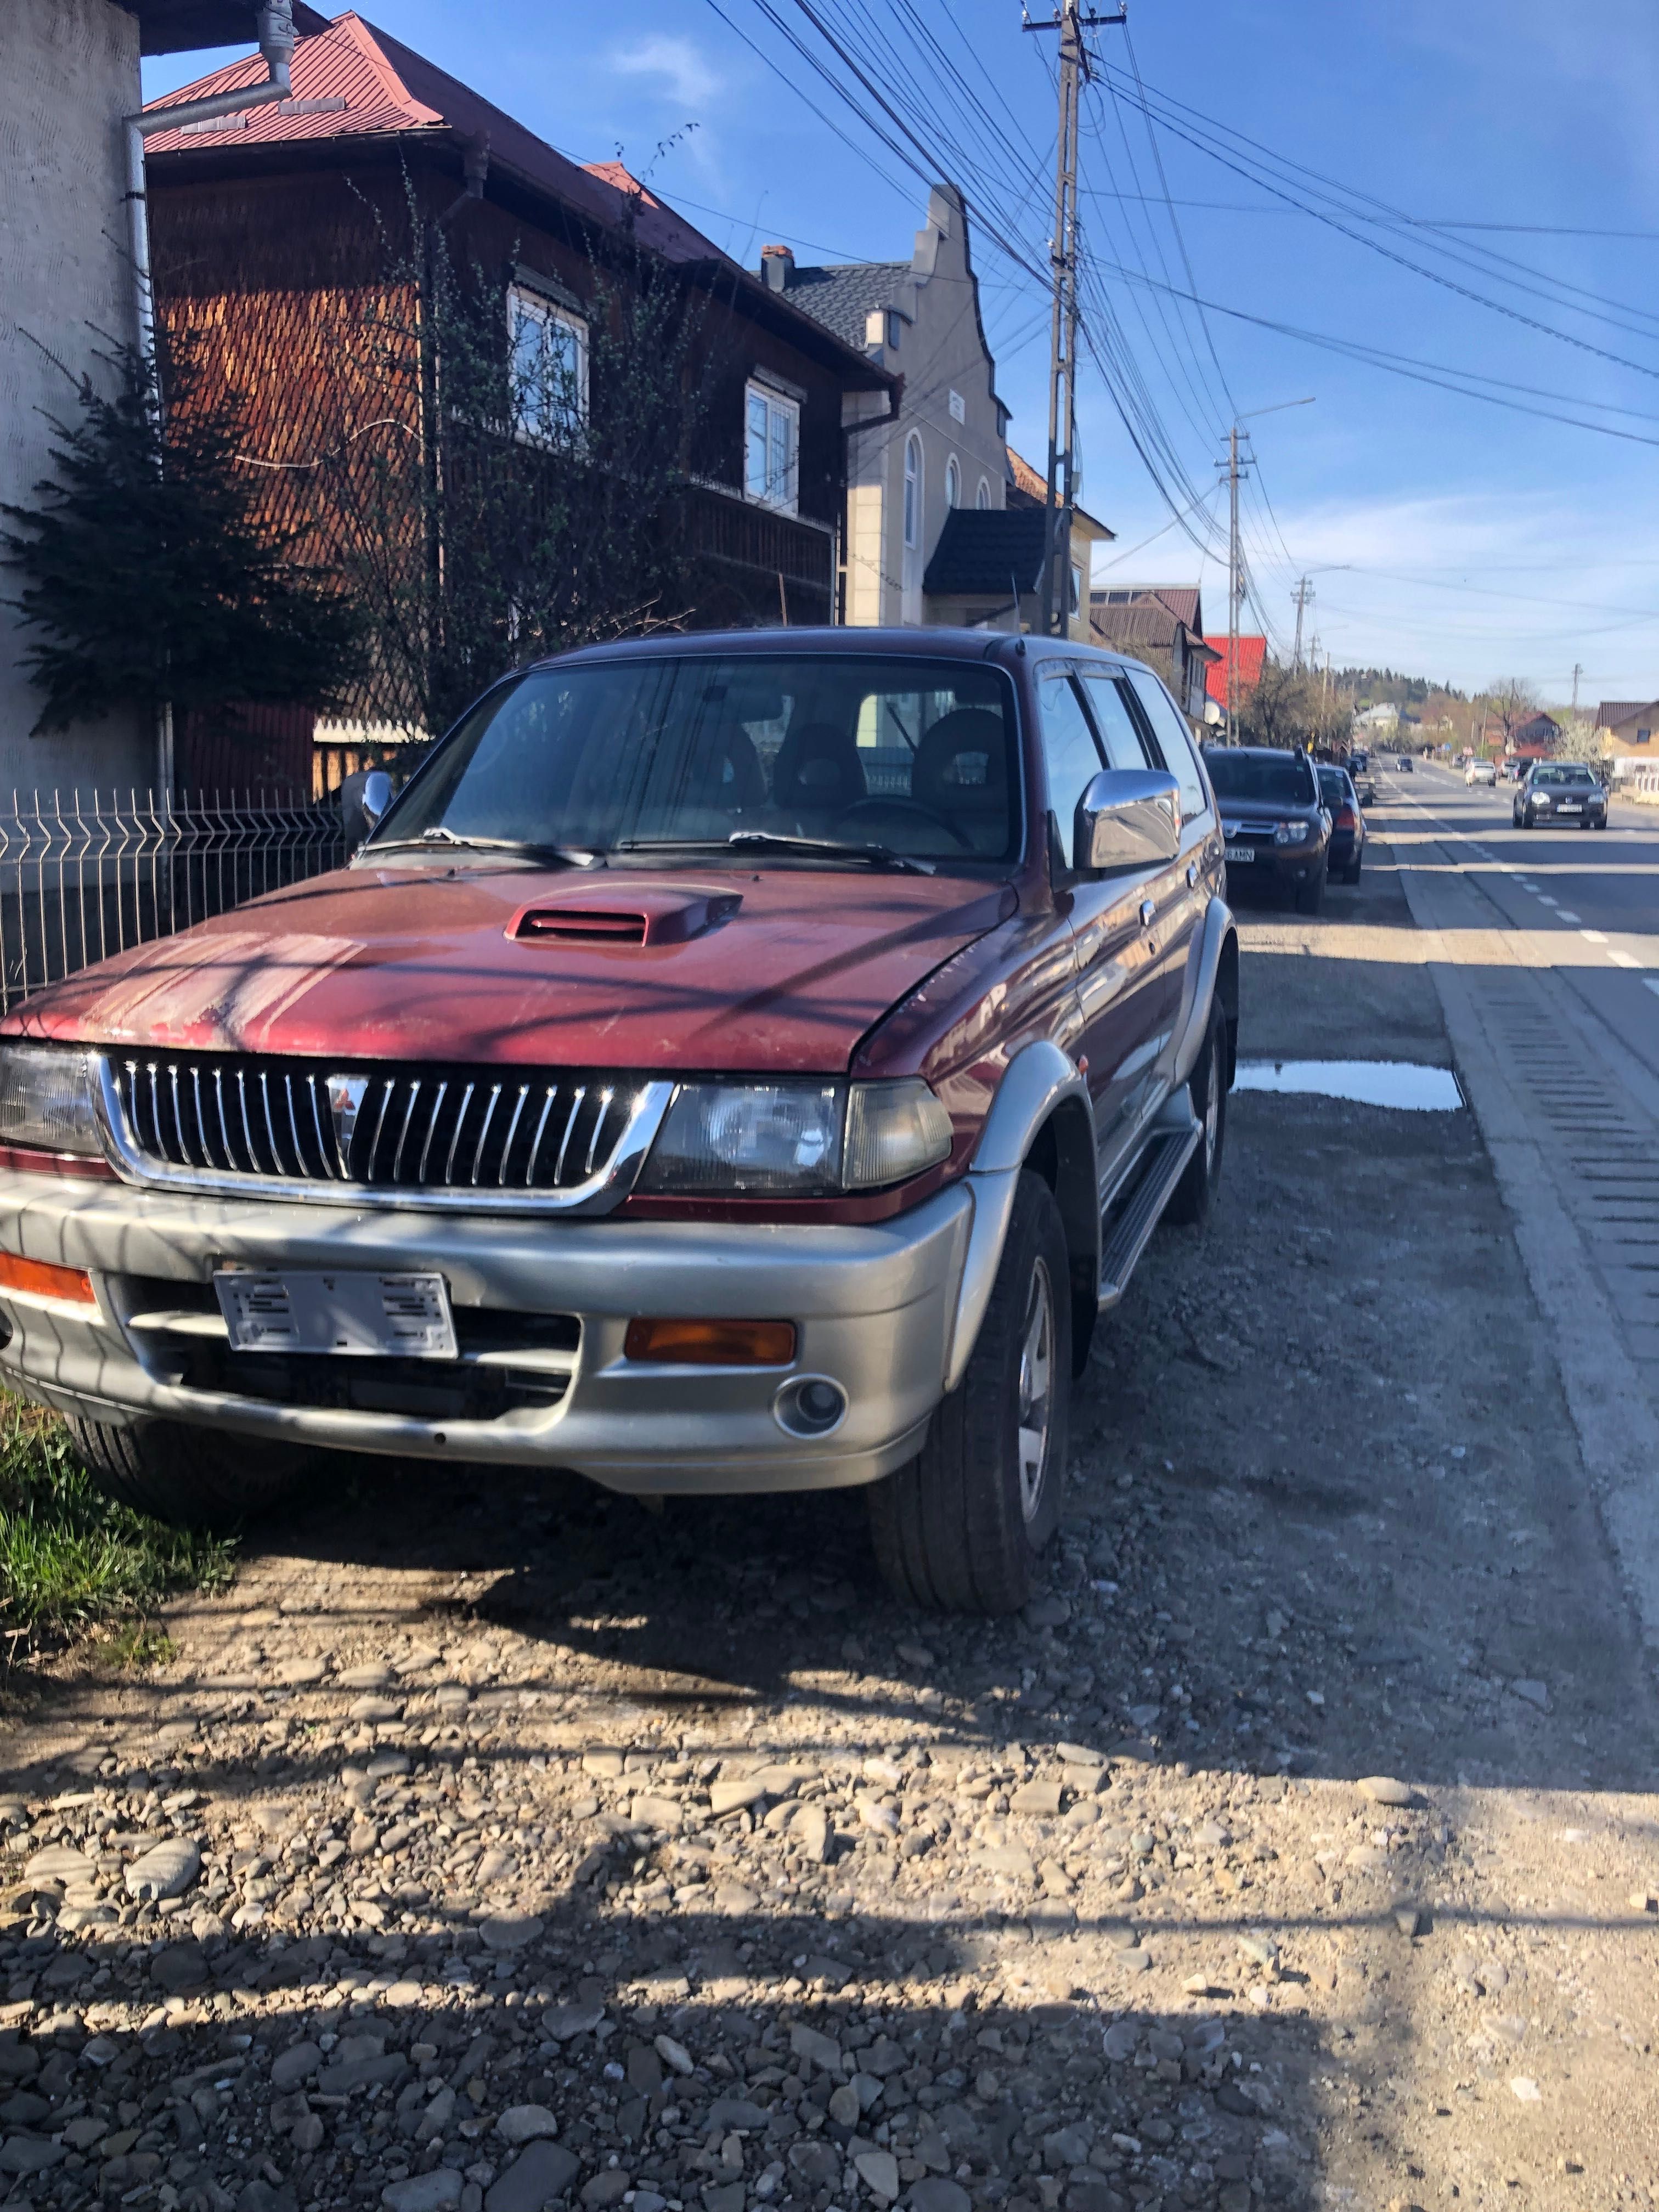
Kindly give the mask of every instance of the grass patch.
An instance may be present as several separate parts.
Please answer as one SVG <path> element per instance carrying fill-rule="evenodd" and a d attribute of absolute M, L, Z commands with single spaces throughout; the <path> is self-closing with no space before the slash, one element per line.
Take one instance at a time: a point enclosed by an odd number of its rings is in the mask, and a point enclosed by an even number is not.
<path fill-rule="evenodd" d="M 0 1629 L 12 1654 L 45 1638 L 64 1638 L 113 1626 L 109 1651 L 121 1666 L 147 1665 L 169 1655 L 167 1639 L 143 1619 L 148 1608 L 180 1589 L 222 1585 L 232 1574 L 233 1547 L 223 1539 L 167 1528 L 107 1498 L 95 1487 L 75 1454 L 63 1425 L 49 1413 L 0 1395 Z"/>

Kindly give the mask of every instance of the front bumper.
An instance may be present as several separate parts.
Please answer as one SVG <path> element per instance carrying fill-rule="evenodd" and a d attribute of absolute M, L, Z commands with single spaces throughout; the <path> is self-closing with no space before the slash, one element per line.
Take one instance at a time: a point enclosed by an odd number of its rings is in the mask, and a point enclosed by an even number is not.
<path fill-rule="evenodd" d="M 12 1335 L 0 1353 L 0 1382 L 61 1411 L 116 1423 L 144 1414 L 323 1447 L 453 1461 L 573 1469 L 614 1489 L 643 1494 L 816 1490 L 878 1480 L 915 1454 L 944 1389 L 975 1201 L 969 1176 L 890 1222 L 872 1225 L 744 1224 L 490 1218 L 199 1197 L 0 1172 L 0 1249 L 91 1273 L 98 1310 L 0 1295 Z M 487 1357 L 542 1384 L 487 1417 L 385 1410 L 398 1387 L 381 1388 L 380 1410 L 339 1403 L 339 1386 L 377 1363 L 328 1358 L 329 1403 L 286 1402 L 201 1383 L 204 1346 L 225 1376 L 278 1354 L 229 1355 L 204 1288 L 227 1262 L 272 1269 L 437 1270 L 446 1277 L 456 1316 L 486 1332 L 490 1315 L 574 1316 L 580 1334 L 572 1351 Z M 623 1352 L 627 1322 L 638 1316 L 791 1319 L 797 1326 L 797 1357 L 787 1368 L 718 1368 L 628 1361 Z M 830 1376 L 848 1394 L 846 1417 L 831 1435 L 805 1440 L 785 1431 L 772 1410 L 781 1386 L 796 1374 Z M 174 1336 L 153 1318 L 169 1306 L 172 1285 L 197 1315 Z M 465 1363 L 420 1362 L 416 1383 L 441 1386 Z"/>
<path fill-rule="evenodd" d="M 1231 849 L 1226 856 L 1228 885 L 1239 889 L 1290 890 L 1316 881 L 1327 862 L 1328 842 L 1283 847 L 1256 842 L 1250 847 L 1255 856 L 1251 861 L 1238 861 Z"/>

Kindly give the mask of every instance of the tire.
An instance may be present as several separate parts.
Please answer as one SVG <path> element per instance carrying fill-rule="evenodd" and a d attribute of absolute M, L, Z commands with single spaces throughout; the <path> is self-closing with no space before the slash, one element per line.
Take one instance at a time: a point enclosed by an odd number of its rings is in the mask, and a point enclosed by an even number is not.
<path fill-rule="evenodd" d="M 1328 865 L 1327 861 L 1315 882 L 1297 889 L 1296 895 L 1296 904 L 1297 911 L 1310 915 L 1318 915 L 1322 910 L 1328 877 Z"/>
<path fill-rule="evenodd" d="M 274 1509 L 296 1492 L 315 1455 L 304 1446 L 266 1441 L 158 1419 L 142 1419 L 126 1426 L 70 1417 L 67 1424 L 73 1441 L 96 1486 L 116 1502 L 173 1526 L 224 1531 Z"/>
<path fill-rule="evenodd" d="M 1219 1006 L 1213 1003 L 1204 1042 L 1189 1084 L 1194 1111 L 1205 1132 L 1165 1208 L 1164 1219 L 1176 1225 L 1201 1226 L 1207 1222 L 1219 1186 L 1224 1147 L 1227 1104 L 1227 1037 L 1224 1017 Z"/>
<path fill-rule="evenodd" d="M 939 1403 L 921 1454 L 869 1491 L 872 1536 L 878 1564 L 892 1592 L 903 1601 L 926 1609 L 996 1615 L 1015 1612 L 1032 1595 L 1036 1563 L 1057 1526 L 1066 1467 L 1072 1333 L 1069 1264 L 1059 1210 L 1046 1182 L 1028 1169 L 1020 1174 L 1005 1247 L 982 1327 L 962 1382 Z M 1035 1463 L 1025 1443 L 1033 1425 L 1022 1419 L 1034 1379 L 1046 1388 L 1046 1418 Z M 1046 1336 L 1046 1376 L 1040 1352 Z"/>
<path fill-rule="evenodd" d="M 1363 853 L 1357 855 L 1346 874 L 1345 880 L 1348 885 L 1358 885 L 1361 878 Z"/>
<path fill-rule="evenodd" d="M 1605 831 L 1607 827 L 1607 819 L 1604 817 L 1593 825 L 1599 831 Z"/>

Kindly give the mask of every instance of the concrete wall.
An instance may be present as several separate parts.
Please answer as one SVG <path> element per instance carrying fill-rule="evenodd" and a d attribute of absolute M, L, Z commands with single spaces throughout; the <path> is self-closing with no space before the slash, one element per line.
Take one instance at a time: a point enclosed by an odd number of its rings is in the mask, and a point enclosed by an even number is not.
<path fill-rule="evenodd" d="M 125 169 L 119 118 L 140 104 L 137 19 L 110 0 L 0 0 L 0 501 L 32 506 L 34 483 L 47 471 L 50 431 L 40 410 L 72 415 L 74 388 L 49 354 L 76 377 L 92 366 L 100 337 L 130 338 L 135 329 L 134 291 L 125 245 Z M 0 805 L 9 804 L 10 790 L 148 787 L 155 775 L 155 740 L 137 715 L 49 738 L 30 737 L 42 702 L 17 662 L 21 641 L 14 614 L 0 605 Z M 15 576 L 0 569 L 0 595 L 11 596 Z"/>

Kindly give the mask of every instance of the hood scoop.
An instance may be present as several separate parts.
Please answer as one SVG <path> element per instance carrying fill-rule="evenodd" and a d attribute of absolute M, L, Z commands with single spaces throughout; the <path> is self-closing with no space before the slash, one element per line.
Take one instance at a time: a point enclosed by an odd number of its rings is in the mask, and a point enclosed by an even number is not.
<path fill-rule="evenodd" d="M 619 896 L 594 885 L 587 896 L 533 904 L 520 911 L 507 928 L 507 938 L 516 943 L 632 948 L 683 944 L 700 937 L 731 917 L 743 904 L 740 892 L 632 887 Z"/>

